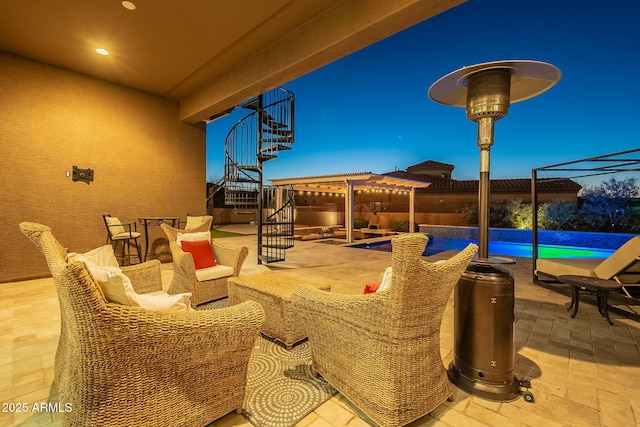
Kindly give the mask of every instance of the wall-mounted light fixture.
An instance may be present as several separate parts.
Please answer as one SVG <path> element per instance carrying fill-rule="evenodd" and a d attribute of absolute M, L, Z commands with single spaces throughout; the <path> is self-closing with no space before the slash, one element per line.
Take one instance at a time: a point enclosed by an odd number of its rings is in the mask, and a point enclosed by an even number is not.
<path fill-rule="evenodd" d="M 94 180 L 94 170 L 89 168 L 85 169 L 81 169 L 74 165 L 73 168 L 72 180 L 75 182 L 80 181 L 86 182 L 88 184 Z"/>

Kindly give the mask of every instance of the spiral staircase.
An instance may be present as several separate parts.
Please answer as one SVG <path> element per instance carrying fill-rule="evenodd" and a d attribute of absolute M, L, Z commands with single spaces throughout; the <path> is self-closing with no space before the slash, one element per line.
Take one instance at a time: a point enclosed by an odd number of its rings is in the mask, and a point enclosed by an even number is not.
<path fill-rule="evenodd" d="M 294 141 L 294 94 L 283 88 L 276 88 L 249 100 L 239 106 L 252 112 L 237 122 L 227 135 L 225 142 L 225 157 L 224 178 L 225 204 L 233 206 L 236 213 L 256 215 L 258 225 L 258 263 L 284 262 L 286 249 L 293 247 L 293 222 L 294 190 L 289 187 L 263 186 L 263 163 L 277 158 L 280 151 L 290 150 Z"/>

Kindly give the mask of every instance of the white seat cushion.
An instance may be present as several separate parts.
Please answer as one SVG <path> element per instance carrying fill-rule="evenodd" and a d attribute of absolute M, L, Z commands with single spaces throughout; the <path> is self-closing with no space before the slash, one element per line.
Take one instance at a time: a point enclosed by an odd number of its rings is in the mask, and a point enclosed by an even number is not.
<path fill-rule="evenodd" d="M 151 310 L 162 311 L 189 311 L 192 293 L 185 293 L 170 295 L 163 291 L 158 291 L 146 294 L 139 294 L 135 292 L 130 280 L 119 267 L 111 245 L 105 245 L 82 254 L 72 253 L 67 254 L 67 262 L 74 261 L 84 262 L 101 289 L 107 302 L 140 307 Z"/>
<path fill-rule="evenodd" d="M 111 245 L 105 245 L 89 251 L 82 254 L 71 252 L 67 255 L 67 262 L 74 260 L 96 264 L 94 265 L 109 266 L 119 268 L 119 265 Z"/>
<path fill-rule="evenodd" d="M 169 294 L 162 292 L 153 292 L 155 293 L 143 294 L 136 294 L 137 301 L 140 307 L 150 310 L 175 312 L 186 311 L 190 311 L 190 303 L 192 294 L 190 293 Z"/>
<path fill-rule="evenodd" d="M 143 308 L 156 311 L 189 311 L 190 307 L 191 293 L 183 293 L 171 295 L 164 292 L 156 292 L 148 294 L 137 294 L 134 289 L 129 278 L 119 268 L 108 266 L 99 266 L 89 262 L 85 262 L 90 271 L 100 286 L 108 302 Z"/>
<path fill-rule="evenodd" d="M 109 232 L 112 236 L 119 233 L 123 233 L 126 231 L 120 220 L 116 217 L 112 217 L 107 216 L 105 219 L 108 226 L 107 229 L 108 227 Z"/>
<path fill-rule="evenodd" d="M 388 267 L 385 271 L 382 278 L 381 283 L 377 291 L 377 292 L 386 290 L 387 289 L 391 286 L 392 280 L 392 267 Z"/>
<path fill-rule="evenodd" d="M 140 237 L 141 233 L 139 232 L 123 232 L 112 235 L 111 239 L 116 240 L 123 239 L 136 238 Z"/>
<path fill-rule="evenodd" d="M 196 278 L 199 281 L 205 281 L 217 279 L 234 275 L 234 268 L 230 266 L 218 265 L 212 267 L 204 268 L 195 270 Z"/>
<path fill-rule="evenodd" d="M 182 248 L 182 241 L 201 241 L 206 240 L 211 241 L 211 233 L 206 231 L 205 232 L 187 233 L 177 233 L 176 240 L 177 244 Z"/>

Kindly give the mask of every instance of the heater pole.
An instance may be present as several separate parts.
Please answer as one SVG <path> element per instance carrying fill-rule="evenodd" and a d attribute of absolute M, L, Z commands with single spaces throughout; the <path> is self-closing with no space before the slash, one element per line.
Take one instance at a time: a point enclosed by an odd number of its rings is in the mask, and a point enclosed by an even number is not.
<path fill-rule="evenodd" d="M 480 148 L 480 162 L 479 189 L 478 224 L 479 244 L 478 259 L 485 260 L 489 258 L 488 246 L 489 238 L 489 230 L 490 226 L 489 221 L 490 185 L 490 148 L 493 143 L 494 133 L 494 125 L 495 121 L 493 117 L 483 117 L 478 120 L 478 139 L 477 143 Z"/>

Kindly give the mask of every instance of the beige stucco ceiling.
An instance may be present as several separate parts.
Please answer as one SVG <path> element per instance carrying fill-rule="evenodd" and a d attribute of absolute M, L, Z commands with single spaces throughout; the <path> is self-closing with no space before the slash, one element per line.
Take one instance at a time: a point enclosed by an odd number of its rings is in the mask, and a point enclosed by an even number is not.
<path fill-rule="evenodd" d="M 181 102 L 180 119 L 193 123 L 204 120 L 264 91 L 292 80 L 459 4 L 467 0 L 189 0 L 133 0 L 136 10 L 127 10 L 119 0 L 17 0 L 0 2 L 0 49 L 5 51 L 162 96 Z M 95 51 L 99 46 L 111 52 L 108 56 L 98 55 Z"/>

